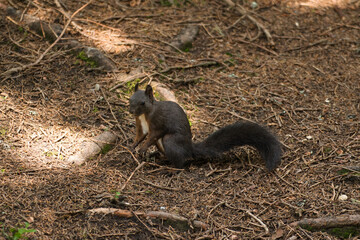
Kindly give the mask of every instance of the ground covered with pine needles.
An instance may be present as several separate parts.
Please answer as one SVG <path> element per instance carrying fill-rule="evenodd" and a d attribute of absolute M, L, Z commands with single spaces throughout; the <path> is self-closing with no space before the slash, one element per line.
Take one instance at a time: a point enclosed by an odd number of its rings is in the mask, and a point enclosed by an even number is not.
<path fill-rule="evenodd" d="M 75 54 L 59 45 L 51 48 L 40 63 L 9 75 L 0 75 L 0 240 L 23 228 L 37 230 L 23 235 L 33 239 L 292 239 L 338 239 L 328 231 L 310 231 L 290 225 L 304 218 L 315 218 L 360 213 L 359 167 L 360 151 L 359 117 L 360 107 L 360 1 L 352 1 L 338 5 L 330 5 L 328 1 L 240 1 L 239 4 L 271 34 L 273 43 L 253 21 L 228 5 L 226 1 L 170 1 L 165 0 L 125 1 L 92 1 L 92 3 L 73 18 L 78 27 L 70 24 L 67 33 L 85 45 L 98 48 L 115 64 L 117 72 L 106 72 L 81 54 Z M 256 150 L 246 147 L 239 148 L 209 163 L 192 164 L 184 170 L 177 171 L 156 155 L 148 155 L 144 158 L 129 153 L 128 149 L 134 137 L 135 123 L 128 110 L 128 100 L 133 90 L 134 81 L 140 81 L 144 86 L 150 80 L 159 82 L 175 93 L 177 99 L 188 115 L 195 141 L 199 141 L 220 127 L 239 120 L 249 119 L 266 126 L 280 138 L 284 151 L 281 166 L 269 174 Z M 52 44 L 20 23 L 2 15 L 0 26 L 0 74 L 10 69 L 34 62 Z M 129 210 L 134 212 L 163 211 L 206 223 L 207 230 L 137 216 L 123 218 L 109 214 L 89 214 L 88 210 L 102 207 Z M 80 143 L 104 131 L 111 131 L 119 137 L 116 144 L 79 167 L 67 162 L 68 157 L 82 149 Z M 0 2 L 46 21 L 64 26 L 67 19 L 59 7 L 51 1 L 26 2 L 13 0 Z M 198 25 L 199 32 L 192 45 L 183 51 L 178 51 L 168 45 L 172 38 L 188 25 Z M 111 91 L 125 75 L 135 70 L 141 71 L 145 76 L 123 84 Z M 87 1 L 64 1 L 60 2 L 65 11 L 73 13 Z M 347 200 L 339 201 L 340 195 L 347 195 Z M 137 160 L 147 162 L 138 168 Z"/>

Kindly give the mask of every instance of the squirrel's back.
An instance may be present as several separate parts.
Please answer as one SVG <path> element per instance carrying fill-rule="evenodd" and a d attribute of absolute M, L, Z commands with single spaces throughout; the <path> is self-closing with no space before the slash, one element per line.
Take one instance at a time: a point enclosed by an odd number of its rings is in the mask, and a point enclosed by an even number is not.
<path fill-rule="evenodd" d="M 187 116 L 183 109 L 176 103 L 171 101 L 155 101 L 154 104 L 154 111 L 151 112 L 149 116 L 151 121 L 158 126 L 163 125 L 162 127 L 166 128 L 168 133 L 171 134 L 176 133 L 180 133 L 191 139 L 191 131 Z"/>

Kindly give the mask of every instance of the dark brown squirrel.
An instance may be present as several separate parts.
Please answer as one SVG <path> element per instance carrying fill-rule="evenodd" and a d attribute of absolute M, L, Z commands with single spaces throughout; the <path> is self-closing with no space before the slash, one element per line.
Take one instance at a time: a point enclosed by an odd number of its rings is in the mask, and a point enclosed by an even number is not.
<path fill-rule="evenodd" d="M 186 162 L 191 159 L 200 159 L 216 157 L 236 146 L 250 145 L 254 147 L 258 150 L 265 161 L 266 168 L 271 171 L 279 165 L 281 160 L 281 145 L 277 138 L 265 128 L 255 123 L 247 121 L 238 122 L 224 127 L 216 131 L 203 141 L 198 143 L 193 143 L 190 125 L 185 112 L 177 103 L 169 101 L 158 101 L 154 99 L 152 86 L 148 85 L 145 90 L 139 90 L 136 83 L 134 94 L 130 97 L 130 113 L 134 115 L 136 119 L 136 136 L 132 148 L 135 149 L 146 137 L 146 140 L 140 148 L 138 153 L 145 153 L 150 146 L 156 145 L 160 152 L 164 154 L 168 160 L 178 168 L 183 168 Z"/>

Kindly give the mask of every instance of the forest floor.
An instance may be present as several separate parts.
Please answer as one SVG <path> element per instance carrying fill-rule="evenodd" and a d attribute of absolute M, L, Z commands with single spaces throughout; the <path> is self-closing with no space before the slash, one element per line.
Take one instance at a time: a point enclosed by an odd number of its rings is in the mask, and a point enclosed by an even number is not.
<path fill-rule="evenodd" d="M 300 219 L 360 214 L 360 182 L 357 171 L 344 171 L 360 164 L 360 1 L 340 5 L 342 1 L 255 1 L 240 1 L 248 14 L 264 25 L 273 38 L 273 45 L 253 22 L 222 1 L 182 0 L 108 1 L 96 0 L 73 18 L 81 29 L 70 25 L 67 30 L 70 37 L 104 52 L 115 64 L 118 72 L 105 72 L 80 54 L 75 55 L 58 45 L 50 49 L 40 63 L 0 78 L 0 240 L 24 227 L 27 221 L 36 232 L 22 234 L 32 239 L 297 239 L 339 239 L 328 231 L 310 231 L 290 225 Z M 203 139 L 218 128 L 242 119 L 250 119 L 266 126 L 280 138 L 284 152 L 281 165 L 274 172 L 268 172 L 257 152 L 249 147 L 238 148 L 210 163 L 192 164 L 183 170 L 175 171 L 155 155 L 142 158 L 127 151 L 134 138 L 135 122 L 128 110 L 128 100 L 133 90 L 133 82 L 121 86 L 112 91 L 108 90 L 118 83 L 121 74 L 126 74 L 140 68 L 147 76 L 140 79 L 143 85 L 150 80 L 160 82 L 175 93 L 177 99 L 188 115 L 195 142 Z M 3 15 L 0 24 L 0 74 L 12 68 L 32 63 L 51 45 L 41 36 L 28 30 L 26 26 Z M 130 210 L 134 212 L 163 211 L 206 223 L 207 229 L 182 226 L 141 217 L 123 218 L 109 214 L 89 214 L 88 210 L 101 207 Z M 114 146 L 79 166 L 71 165 L 66 159 L 79 150 L 83 141 L 99 134 L 105 130 L 114 132 L 119 138 Z M 67 20 L 53 1 L 9 1 L 0 2 L 46 21 L 64 26 Z M 167 44 L 187 25 L 199 25 L 199 33 L 191 47 L 182 52 L 173 49 Z M 87 2 L 63 0 L 61 5 L 72 14 Z M 206 66 L 200 64 L 207 61 L 216 61 L 216 65 Z M 147 162 L 139 168 L 135 159 Z M 339 195 L 347 195 L 347 199 L 339 200 Z"/>

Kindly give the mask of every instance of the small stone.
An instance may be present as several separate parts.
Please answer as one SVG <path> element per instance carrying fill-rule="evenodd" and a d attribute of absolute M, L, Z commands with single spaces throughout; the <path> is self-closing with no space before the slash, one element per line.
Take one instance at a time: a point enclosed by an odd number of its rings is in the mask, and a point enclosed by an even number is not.
<path fill-rule="evenodd" d="M 95 84 L 94 90 L 96 91 L 100 90 L 100 85 L 99 84 Z"/>
<path fill-rule="evenodd" d="M 339 196 L 338 199 L 340 201 L 346 201 L 348 198 L 348 196 L 344 194 L 343 194 Z"/>
<path fill-rule="evenodd" d="M 254 1 L 252 2 L 251 3 L 251 8 L 254 9 L 258 7 L 258 3 Z"/>
<path fill-rule="evenodd" d="M 240 238 L 236 235 L 233 235 L 229 238 L 232 240 L 238 240 Z"/>

